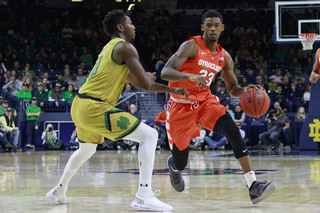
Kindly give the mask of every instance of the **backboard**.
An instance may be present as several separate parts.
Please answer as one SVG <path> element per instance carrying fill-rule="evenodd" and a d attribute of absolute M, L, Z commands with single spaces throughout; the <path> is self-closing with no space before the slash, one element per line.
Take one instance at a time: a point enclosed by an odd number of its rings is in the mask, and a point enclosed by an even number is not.
<path fill-rule="evenodd" d="M 275 1 L 275 15 L 274 38 L 274 43 L 300 43 L 299 34 L 304 33 L 315 33 L 319 34 L 316 39 L 316 43 L 320 36 L 320 0 L 316 1 Z"/>

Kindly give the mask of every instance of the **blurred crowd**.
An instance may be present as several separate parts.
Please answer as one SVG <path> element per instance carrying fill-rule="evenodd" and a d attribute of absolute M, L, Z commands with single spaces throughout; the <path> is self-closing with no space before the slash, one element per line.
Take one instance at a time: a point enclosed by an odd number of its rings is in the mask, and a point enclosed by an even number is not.
<path fill-rule="evenodd" d="M 219 42 L 232 56 L 235 64 L 234 70 L 239 83 L 243 87 L 249 84 L 258 84 L 264 87 L 270 97 L 272 106 L 278 102 L 283 112 L 298 112 L 302 106 L 307 113 L 310 96 L 310 83 L 308 79 L 313 64 L 312 51 L 303 51 L 301 44 L 273 44 L 274 9 L 269 8 L 273 1 L 217 1 L 213 4 L 206 1 L 181 1 L 177 0 L 177 8 L 180 12 L 172 13 L 162 4 L 149 15 L 139 3 L 128 13 L 136 27 L 136 39 L 134 44 L 139 52 L 141 62 L 147 71 L 157 73 L 159 82 L 166 83 L 160 79 L 161 70 L 168 59 L 177 49 L 182 42 L 191 36 L 200 34 L 201 15 L 187 14 L 183 9 L 217 9 L 223 14 L 225 27 Z M 47 8 L 38 0 L 30 1 L 24 0 L 19 2 L 0 1 L 0 68 L 0 88 L 3 100 L 19 112 L 25 112 L 34 96 L 42 112 L 53 111 L 69 111 L 73 99 L 92 68 L 103 46 L 110 40 L 110 36 L 103 31 L 102 20 L 105 14 L 93 7 L 95 1 L 88 1 L 89 7 L 81 12 L 75 8 L 61 9 Z M 212 93 L 218 96 L 222 104 L 235 111 L 239 103 L 239 98 L 230 97 L 225 87 L 222 76 L 218 75 L 211 87 Z M 123 102 L 120 107 L 128 111 L 135 111 L 132 105 L 139 106 L 139 101 L 134 96 L 131 101 Z M 131 88 L 124 88 L 124 97 L 129 95 Z"/>

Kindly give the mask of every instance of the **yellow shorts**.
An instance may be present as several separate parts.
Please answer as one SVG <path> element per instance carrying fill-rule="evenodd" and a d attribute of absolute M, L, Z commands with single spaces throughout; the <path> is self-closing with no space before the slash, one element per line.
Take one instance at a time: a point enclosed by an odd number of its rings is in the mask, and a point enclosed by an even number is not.
<path fill-rule="evenodd" d="M 105 102 L 101 102 L 89 99 L 79 98 L 77 95 L 72 104 L 71 111 L 71 116 L 75 124 L 78 137 L 79 141 L 83 142 L 99 144 L 103 142 L 105 138 L 115 141 L 123 138 L 135 130 L 139 125 L 141 121 L 137 118 L 129 113 L 106 104 Z"/>

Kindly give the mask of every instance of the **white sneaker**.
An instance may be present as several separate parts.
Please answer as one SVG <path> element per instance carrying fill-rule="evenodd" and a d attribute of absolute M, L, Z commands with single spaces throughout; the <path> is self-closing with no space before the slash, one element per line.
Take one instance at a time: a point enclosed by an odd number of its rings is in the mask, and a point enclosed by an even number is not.
<path fill-rule="evenodd" d="M 47 197 L 52 200 L 60 204 L 65 204 L 67 203 L 67 199 L 66 195 L 67 189 L 66 187 L 63 187 L 59 185 L 56 186 L 50 191 L 46 194 L 46 198 Z"/>
<path fill-rule="evenodd" d="M 151 194 L 141 197 L 143 196 L 138 195 L 138 193 L 136 193 L 136 196 L 134 200 L 132 201 L 131 206 L 131 207 L 144 210 L 159 211 L 172 211 L 173 207 L 167 204 L 166 204 L 155 197 L 153 192 L 149 193 Z"/>

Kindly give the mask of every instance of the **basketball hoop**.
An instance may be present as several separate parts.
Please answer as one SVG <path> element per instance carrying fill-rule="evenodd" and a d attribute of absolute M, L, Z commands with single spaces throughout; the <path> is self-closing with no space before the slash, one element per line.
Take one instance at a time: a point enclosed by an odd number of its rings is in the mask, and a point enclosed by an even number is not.
<path fill-rule="evenodd" d="M 315 40 L 318 35 L 317 33 L 302 33 L 298 35 L 300 36 L 299 37 L 303 46 L 303 50 L 312 50 L 313 48 L 313 44 Z"/>

